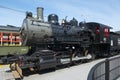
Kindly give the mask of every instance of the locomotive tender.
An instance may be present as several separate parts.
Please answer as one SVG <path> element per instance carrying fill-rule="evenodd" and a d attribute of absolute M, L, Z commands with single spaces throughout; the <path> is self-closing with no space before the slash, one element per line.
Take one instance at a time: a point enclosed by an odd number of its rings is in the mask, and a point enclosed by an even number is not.
<path fill-rule="evenodd" d="M 59 20 L 58 16 L 55 14 L 50 14 L 48 17 L 48 21 L 46 22 L 44 21 L 43 14 L 43 8 L 39 7 L 37 9 L 37 18 L 33 17 L 31 12 L 28 12 L 25 19 L 24 19 L 22 27 L 20 30 L 21 35 L 22 39 L 22 45 L 24 46 L 28 46 L 30 47 L 28 52 L 25 54 L 20 55 L 14 57 L 14 60 L 11 59 L 13 58 L 7 58 L 7 60 L 3 60 L 9 63 L 9 62 L 16 61 L 22 69 L 29 68 L 36 68 L 41 70 L 42 69 L 51 68 L 64 64 L 69 64 L 74 63 L 77 61 L 81 62 L 79 61 L 85 60 L 94 59 L 99 56 L 107 56 L 112 55 L 114 51 L 115 52 L 119 53 L 120 51 L 120 34 L 114 33 L 115 32 L 110 32 L 111 27 L 99 23 L 91 22 L 86 23 L 84 22 L 80 22 L 78 26 L 78 22 L 74 17 L 72 20 L 68 21 L 65 19 L 62 20 L 62 24 L 60 24 L 58 20 Z"/>

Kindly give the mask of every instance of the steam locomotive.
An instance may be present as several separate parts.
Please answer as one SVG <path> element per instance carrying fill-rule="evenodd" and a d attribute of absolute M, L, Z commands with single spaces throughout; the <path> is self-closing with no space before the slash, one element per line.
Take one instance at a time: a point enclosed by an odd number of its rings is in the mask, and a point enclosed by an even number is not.
<path fill-rule="evenodd" d="M 44 21 L 43 14 L 43 8 L 39 7 L 37 9 L 37 18 L 33 17 L 32 13 L 30 12 L 27 13 L 26 17 L 23 22 L 23 24 L 20 30 L 21 35 L 23 42 L 22 40 L 22 45 L 25 46 L 29 46 L 29 49 L 27 53 L 23 55 L 24 54 L 17 56 L 16 55 L 17 59 L 11 60 L 14 58 L 7 58 L 7 62 L 13 61 L 16 60 L 21 68 L 23 69 L 28 68 L 36 68 L 41 70 L 42 69 L 52 68 L 61 65 L 66 64 L 70 64 L 78 62 L 78 61 L 94 59 L 97 57 L 103 56 L 107 56 L 114 55 L 113 51 L 114 52 L 117 52 L 117 55 L 120 51 L 120 34 L 112 32 L 110 32 L 111 27 L 108 26 L 100 23 L 92 22 L 80 22 L 78 25 L 78 21 L 74 18 L 72 20 L 68 21 L 65 19 L 63 19 L 61 24 L 59 23 L 59 19 L 57 15 L 55 14 L 50 14 L 48 17 L 48 21 L 46 22 Z"/>
<path fill-rule="evenodd" d="M 59 20 L 57 15 L 55 14 L 50 14 L 48 17 L 48 22 L 45 22 L 43 18 L 43 8 L 37 8 L 37 18 L 32 17 L 32 13 L 27 13 L 26 18 L 24 19 L 22 27 L 20 31 L 22 39 L 23 40 L 22 43 L 23 46 L 31 46 L 31 48 L 27 54 L 26 53 L 26 57 L 23 61 L 25 65 L 31 65 L 31 63 L 35 64 L 31 66 L 38 67 L 38 65 L 40 69 L 50 68 L 51 67 L 55 67 L 58 65 L 71 63 L 74 61 L 76 61 L 86 59 L 91 59 L 93 54 L 89 53 L 92 51 L 88 50 L 89 49 L 91 45 L 94 40 L 94 33 L 90 30 L 85 27 L 84 23 L 81 23 L 81 26 L 78 25 L 78 21 L 74 18 L 70 21 L 69 22 L 66 20 L 62 20 L 62 24 L 60 25 L 58 20 Z M 28 62 L 29 60 L 30 64 Z"/>

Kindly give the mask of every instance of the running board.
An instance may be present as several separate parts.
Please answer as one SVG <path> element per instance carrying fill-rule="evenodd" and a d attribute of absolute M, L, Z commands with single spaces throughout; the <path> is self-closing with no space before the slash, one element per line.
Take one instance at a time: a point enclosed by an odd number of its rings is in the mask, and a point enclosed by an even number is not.
<path fill-rule="evenodd" d="M 77 57 L 72 58 L 72 61 L 75 61 L 87 59 L 91 59 L 92 57 L 89 53 L 87 56 L 81 57 L 75 56 Z M 60 59 L 61 64 L 66 64 L 70 63 L 71 59 L 70 58 L 66 58 L 64 59 Z"/>

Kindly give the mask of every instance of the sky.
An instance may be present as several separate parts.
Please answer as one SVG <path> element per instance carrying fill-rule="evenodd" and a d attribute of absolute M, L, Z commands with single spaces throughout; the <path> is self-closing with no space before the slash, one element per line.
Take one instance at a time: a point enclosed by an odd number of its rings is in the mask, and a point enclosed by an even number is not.
<path fill-rule="evenodd" d="M 60 20 L 64 18 L 67 16 L 67 20 L 69 21 L 70 20 L 74 17 L 75 18 L 80 22 L 82 21 L 91 22 L 97 22 L 113 27 L 112 31 L 120 31 L 120 0 L 0 0 L 0 25 L 12 25 L 16 26 L 21 27 L 23 19 L 25 18 L 25 15 L 26 11 L 29 11 L 33 13 L 34 14 L 36 14 L 36 8 L 39 7 L 43 7 L 44 9 L 44 17 L 47 22 L 47 16 L 52 13 L 54 13 L 58 15 Z M 9 8 L 11 9 L 2 8 L 5 7 Z M 17 11 L 13 11 L 15 10 L 19 10 Z M 10 10 L 13 9 L 15 9 L 14 10 Z M 62 21 L 58 21 L 60 22 Z"/>

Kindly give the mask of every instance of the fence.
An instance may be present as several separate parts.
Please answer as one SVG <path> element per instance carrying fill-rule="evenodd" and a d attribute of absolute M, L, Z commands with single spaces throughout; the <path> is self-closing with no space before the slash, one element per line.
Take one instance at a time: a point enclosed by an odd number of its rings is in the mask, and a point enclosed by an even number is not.
<path fill-rule="evenodd" d="M 87 80 L 116 80 L 119 76 L 120 78 L 120 55 L 118 56 L 113 58 L 109 58 L 104 61 L 101 62 L 97 64 L 93 67 L 89 73 Z"/>

